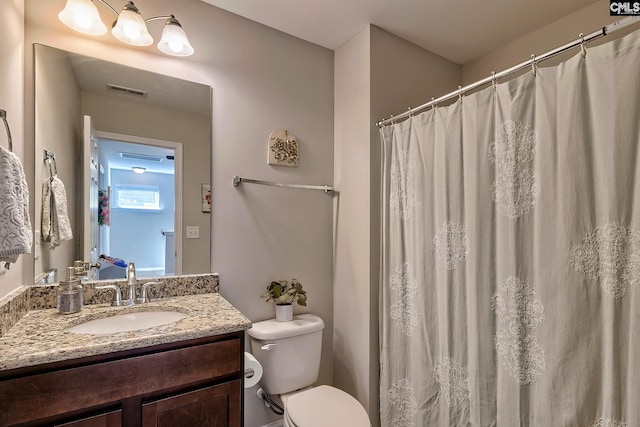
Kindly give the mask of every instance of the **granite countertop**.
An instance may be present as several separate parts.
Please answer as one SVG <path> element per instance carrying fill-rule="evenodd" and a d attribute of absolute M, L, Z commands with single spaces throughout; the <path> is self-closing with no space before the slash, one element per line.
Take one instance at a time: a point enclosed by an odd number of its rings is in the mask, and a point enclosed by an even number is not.
<path fill-rule="evenodd" d="M 67 315 L 60 315 L 56 309 L 32 310 L 19 320 L 4 336 L 0 337 L 0 370 L 7 370 L 120 351 L 210 336 L 249 329 L 252 323 L 220 295 L 216 293 L 184 296 L 162 299 L 131 307 L 113 307 L 103 304 L 86 306 L 78 313 Z M 144 311 L 161 311 L 183 312 L 187 317 L 169 324 L 140 330 L 101 335 L 79 334 L 67 331 L 68 328 L 96 319 L 121 314 Z"/>

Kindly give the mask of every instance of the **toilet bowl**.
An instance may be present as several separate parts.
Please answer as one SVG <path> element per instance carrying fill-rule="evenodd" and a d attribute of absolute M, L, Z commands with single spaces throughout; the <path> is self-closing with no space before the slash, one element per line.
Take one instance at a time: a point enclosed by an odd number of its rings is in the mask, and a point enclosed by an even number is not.
<path fill-rule="evenodd" d="M 284 427 L 372 427 L 365 409 L 357 400 L 342 390 L 326 385 L 323 385 L 281 397 L 284 407 Z"/>
<path fill-rule="evenodd" d="M 322 339 L 323 321 L 317 316 L 309 314 L 295 316 L 290 322 L 279 322 L 274 319 L 253 323 L 252 328 L 247 331 L 250 337 L 252 353 L 263 368 L 262 385 L 266 393 L 281 396 L 284 408 L 284 427 L 370 427 L 371 423 L 365 409 L 356 399 L 345 392 L 327 385 L 311 387 L 318 379 Z"/>

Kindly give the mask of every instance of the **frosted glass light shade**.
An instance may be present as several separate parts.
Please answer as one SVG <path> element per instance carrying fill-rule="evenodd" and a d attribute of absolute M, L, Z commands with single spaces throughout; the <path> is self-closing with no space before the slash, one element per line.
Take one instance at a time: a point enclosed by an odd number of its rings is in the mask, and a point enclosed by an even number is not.
<path fill-rule="evenodd" d="M 122 10 L 115 25 L 112 29 L 113 36 L 125 43 L 136 46 L 150 46 L 153 42 L 153 38 L 149 33 L 146 24 L 143 19 L 138 10 L 132 2 L 129 2 Z"/>
<path fill-rule="evenodd" d="M 189 56 L 193 54 L 194 50 L 189 41 L 186 34 L 177 20 L 173 16 L 167 20 L 163 29 L 161 39 L 157 46 L 159 50 L 169 55 L 176 56 Z"/>
<path fill-rule="evenodd" d="M 65 7 L 58 15 L 59 19 L 67 26 L 75 30 L 88 35 L 102 35 L 106 33 L 107 29 L 100 17 L 97 9 L 94 3 L 90 0 L 67 0 Z"/>

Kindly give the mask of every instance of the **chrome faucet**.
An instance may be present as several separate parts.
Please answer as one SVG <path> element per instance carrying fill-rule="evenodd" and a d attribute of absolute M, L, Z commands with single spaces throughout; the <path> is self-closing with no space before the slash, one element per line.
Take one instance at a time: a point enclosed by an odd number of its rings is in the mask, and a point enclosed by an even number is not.
<path fill-rule="evenodd" d="M 148 295 L 148 287 L 155 285 L 161 285 L 164 283 L 160 281 L 150 281 L 143 284 L 141 288 L 141 296 L 133 300 L 123 300 L 121 296 L 121 292 L 120 288 L 116 285 L 111 284 L 98 286 L 94 286 L 96 290 L 112 290 L 114 291 L 112 303 L 112 306 L 130 306 L 134 305 L 147 303 L 151 300 Z"/>
<path fill-rule="evenodd" d="M 140 297 L 136 299 L 136 304 L 143 304 L 150 301 L 151 300 L 148 296 L 148 292 L 147 290 L 150 286 L 155 285 L 162 285 L 163 283 L 159 281 L 151 281 L 144 283 L 141 288 L 141 295 Z"/>
<path fill-rule="evenodd" d="M 128 288 L 126 305 L 135 305 L 136 293 L 135 289 L 136 283 L 136 276 L 135 265 L 133 262 L 129 262 L 127 269 L 127 282 Z"/>
<path fill-rule="evenodd" d="M 95 289 L 98 290 L 106 289 L 113 290 L 114 292 L 112 303 L 112 306 L 120 306 L 122 305 L 121 292 L 119 287 L 115 285 L 104 285 L 100 286 L 96 286 Z"/>
<path fill-rule="evenodd" d="M 140 298 L 136 298 L 136 286 L 137 282 L 136 278 L 135 263 L 129 262 L 127 269 L 127 284 L 128 288 L 127 293 L 127 299 L 122 300 L 120 289 L 117 285 L 112 285 L 96 286 L 95 289 L 109 289 L 114 291 L 114 297 L 112 303 L 113 306 L 132 306 L 138 304 L 144 304 L 150 300 L 147 295 L 147 288 L 153 285 L 161 285 L 164 283 L 160 281 L 151 281 L 147 282 L 142 285 Z"/>

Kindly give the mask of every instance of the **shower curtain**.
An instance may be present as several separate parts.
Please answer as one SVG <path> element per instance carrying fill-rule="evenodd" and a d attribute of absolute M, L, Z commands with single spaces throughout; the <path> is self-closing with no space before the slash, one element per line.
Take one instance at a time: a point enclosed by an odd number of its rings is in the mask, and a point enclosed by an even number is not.
<path fill-rule="evenodd" d="M 380 345 L 381 424 L 386 427 L 513 426 L 565 426 L 632 427 L 640 424 L 640 31 L 586 51 L 555 67 L 546 67 L 462 98 L 454 104 L 429 110 L 406 121 L 381 128 L 383 151 L 383 210 Z"/>

